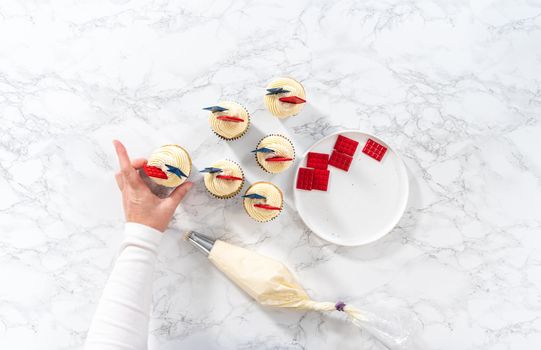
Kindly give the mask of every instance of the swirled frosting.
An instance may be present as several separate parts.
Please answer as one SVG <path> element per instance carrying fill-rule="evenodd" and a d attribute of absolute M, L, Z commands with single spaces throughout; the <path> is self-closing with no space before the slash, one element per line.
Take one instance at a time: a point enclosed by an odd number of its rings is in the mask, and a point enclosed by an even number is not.
<path fill-rule="evenodd" d="M 265 199 L 260 199 L 244 198 L 244 207 L 249 216 L 260 222 L 265 222 L 271 220 L 280 214 L 281 210 L 271 210 L 255 207 L 254 204 L 265 204 L 282 208 L 283 204 L 283 198 L 282 193 L 278 187 L 271 183 L 267 182 L 258 182 L 251 185 L 246 192 L 246 194 L 251 194 L 256 193 L 267 198 Z"/>
<path fill-rule="evenodd" d="M 152 153 L 148 159 L 147 165 L 158 167 L 167 174 L 168 178 L 164 179 L 149 177 L 157 184 L 168 187 L 175 187 L 180 185 L 186 181 L 186 177 L 180 177 L 173 173 L 168 171 L 166 164 L 180 169 L 185 174 L 189 176 L 191 169 L 191 159 L 187 151 L 183 148 L 177 145 L 166 145 L 159 148 Z"/>
<path fill-rule="evenodd" d="M 222 112 L 211 112 L 209 116 L 209 122 L 213 131 L 222 137 L 229 140 L 239 137 L 245 132 L 249 125 L 249 114 L 243 106 L 237 103 L 229 101 L 222 101 L 217 104 L 223 108 L 227 108 L 227 110 Z M 220 116 L 232 116 L 244 119 L 244 122 L 237 122 L 227 121 L 216 119 Z"/>
<path fill-rule="evenodd" d="M 279 157 L 295 158 L 294 148 L 291 142 L 283 136 L 279 135 L 269 135 L 261 140 L 257 145 L 257 149 L 265 147 L 273 150 L 273 153 L 267 153 L 257 152 L 256 155 L 258 163 L 267 171 L 271 173 L 279 173 L 287 169 L 293 164 L 293 160 L 289 161 L 271 162 L 266 161 L 267 158 L 280 156 Z"/>
<path fill-rule="evenodd" d="M 206 173 L 204 176 L 204 183 L 209 192 L 219 197 L 229 197 L 235 195 L 243 185 L 244 181 L 236 180 L 231 180 L 221 179 L 216 176 L 221 175 L 228 175 L 245 179 L 243 173 L 239 165 L 232 161 L 228 160 L 220 160 L 211 166 L 215 168 L 219 168 L 223 170 L 221 173 Z"/>
<path fill-rule="evenodd" d="M 293 104 L 280 101 L 279 98 L 289 96 L 297 96 L 306 100 L 304 87 L 298 82 L 291 78 L 277 78 L 268 84 L 267 89 L 276 88 L 282 88 L 289 91 L 288 93 L 269 95 L 264 95 L 264 103 L 268 110 L 275 116 L 279 118 L 286 118 L 298 114 L 304 106 L 304 103 L 298 104 Z"/>

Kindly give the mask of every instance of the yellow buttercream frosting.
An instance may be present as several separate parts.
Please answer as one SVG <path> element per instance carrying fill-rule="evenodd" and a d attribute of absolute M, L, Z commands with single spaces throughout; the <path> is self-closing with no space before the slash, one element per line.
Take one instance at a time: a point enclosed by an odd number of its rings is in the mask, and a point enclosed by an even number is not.
<path fill-rule="evenodd" d="M 258 144 L 256 148 L 268 148 L 273 150 L 273 153 L 267 153 L 257 152 L 256 157 L 259 164 L 267 171 L 271 173 L 279 173 L 289 168 L 293 163 L 295 156 L 294 148 L 291 142 L 286 137 L 279 135 L 269 135 L 261 140 Z M 265 160 L 272 157 L 279 157 L 294 158 L 290 161 L 270 162 Z"/>
<path fill-rule="evenodd" d="M 222 173 L 206 173 L 204 176 L 204 182 L 207 190 L 217 197 L 226 198 L 232 197 L 238 193 L 242 187 L 244 182 L 243 180 L 231 180 L 221 179 L 216 176 L 221 175 L 225 175 L 238 177 L 244 179 L 243 172 L 238 164 L 229 160 L 222 160 L 213 164 L 211 167 L 223 169 Z"/>
<path fill-rule="evenodd" d="M 275 116 L 279 118 L 286 118 L 298 114 L 306 103 L 295 104 L 279 101 L 279 97 L 296 96 L 306 100 L 306 97 L 304 87 L 294 79 L 282 77 L 283 78 L 278 78 L 269 83 L 266 89 L 277 88 L 282 88 L 289 91 L 288 93 L 269 95 L 264 95 L 264 103 L 268 110 Z"/>
<path fill-rule="evenodd" d="M 246 131 L 249 126 L 249 113 L 243 106 L 235 102 L 227 101 L 222 101 L 217 104 L 221 107 L 228 109 L 222 112 L 211 112 L 209 116 L 209 122 L 213 131 L 224 139 L 231 140 L 242 136 Z M 217 119 L 220 116 L 232 116 L 244 119 L 243 122 L 226 121 Z"/>
<path fill-rule="evenodd" d="M 251 185 L 248 189 L 245 194 L 251 194 L 255 193 L 267 198 L 265 199 L 260 199 L 244 198 L 244 207 L 249 216 L 260 222 L 264 222 L 272 220 L 280 214 L 281 210 L 271 210 L 255 207 L 254 204 L 265 204 L 276 207 L 282 208 L 283 204 L 283 195 L 279 188 L 273 184 L 268 182 L 258 182 Z"/>
<path fill-rule="evenodd" d="M 167 174 L 168 178 L 164 179 L 149 177 L 157 184 L 168 187 L 177 187 L 186 181 L 186 177 L 180 177 L 173 173 L 168 171 L 166 164 L 180 169 L 185 174 L 189 176 L 191 169 L 191 159 L 187 151 L 183 148 L 177 145 L 166 145 L 159 148 L 152 153 L 148 159 L 147 165 L 158 167 Z"/>

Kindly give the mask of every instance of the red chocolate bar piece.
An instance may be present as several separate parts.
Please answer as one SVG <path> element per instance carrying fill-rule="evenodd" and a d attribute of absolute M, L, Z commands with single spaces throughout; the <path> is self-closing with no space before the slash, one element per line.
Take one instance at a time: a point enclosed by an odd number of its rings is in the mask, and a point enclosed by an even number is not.
<path fill-rule="evenodd" d="M 328 170 L 318 169 L 314 169 L 313 181 L 312 185 L 312 189 L 316 190 L 327 191 L 329 179 L 330 171 Z"/>
<path fill-rule="evenodd" d="M 232 116 L 223 115 L 221 116 L 216 117 L 216 119 L 225 121 L 236 122 L 244 122 L 244 119 L 238 117 Z"/>
<path fill-rule="evenodd" d="M 286 97 L 281 97 L 280 96 L 279 101 L 287 103 L 295 104 L 299 104 L 304 103 L 307 101 L 297 96 L 288 96 Z"/>
<path fill-rule="evenodd" d="M 313 152 L 309 152 L 307 156 L 307 167 L 312 168 L 325 170 L 328 167 L 329 155 L 327 154 Z"/>
<path fill-rule="evenodd" d="M 384 146 L 376 142 L 369 138 L 362 151 L 362 152 L 375 159 L 380 162 L 383 157 L 387 150 L 388 149 Z"/>
<path fill-rule="evenodd" d="M 243 180 L 243 178 L 234 176 L 226 175 L 217 175 L 216 178 L 227 180 L 239 180 L 239 181 Z"/>
<path fill-rule="evenodd" d="M 274 157 L 270 157 L 265 159 L 265 161 L 271 162 L 275 162 L 292 161 L 293 159 L 294 158 L 285 157 L 276 156 Z"/>
<path fill-rule="evenodd" d="M 153 166 L 144 165 L 143 167 L 143 171 L 145 172 L 147 176 L 152 177 L 163 179 L 167 179 L 168 177 L 166 173 L 162 171 L 159 167 Z"/>
<path fill-rule="evenodd" d="M 341 135 L 338 135 L 338 137 L 334 146 L 334 149 L 342 153 L 344 153 L 350 156 L 354 155 L 356 150 L 359 143 L 359 142 L 356 141 Z"/>
<path fill-rule="evenodd" d="M 333 151 L 329 160 L 329 165 L 330 165 L 343 170 L 348 171 L 351 164 L 353 158 L 350 156 L 346 154 L 333 150 Z"/>
<path fill-rule="evenodd" d="M 313 181 L 314 169 L 304 168 L 299 168 L 297 179 L 296 187 L 297 189 L 310 190 L 312 189 Z"/>
<path fill-rule="evenodd" d="M 279 210 L 283 209 L 281 207 L 277 207 L 265 204 L 258 204 L 260 203 L 252 205 L 255 207 L 264 209 L 269 210 Z"/>

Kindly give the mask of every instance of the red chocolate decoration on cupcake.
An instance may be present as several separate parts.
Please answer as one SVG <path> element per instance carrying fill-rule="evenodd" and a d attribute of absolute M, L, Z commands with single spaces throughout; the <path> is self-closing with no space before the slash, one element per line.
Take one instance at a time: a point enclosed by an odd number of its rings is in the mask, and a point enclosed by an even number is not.
<path fill-rule="evenodd" d="M 265 204 L 261 204 L 260 203 L 252 205 L 255 207 L 264 209 L 269 210 L 279 210 L 283 209 L 281 207 L 277 207 Z"/>
<path fill-rule="evenodd" d="M 299 104 L 304 103 L 307 101 L 297 96 L 288 96 L 286 97 L 281 97 L 280 96 L 279 101 L 292 104 Z"/>
<path fill-rule="evenodd" d="M 167 179 L 168 178 L 167 174 L 158 167 L 154 166 L 143 165 L 143 171 L 145 172 L 147 176 L 157 178 L 163 179 Z"/>
<path fill-rule="evenodd" d="M 274 157 L 265 158 L 265 161 L 272 162 L 276 162 L 291 161 L 294 159 L 289 157 L 274 156 Z"/>
<path fill-rule="evenodd" d="M 216 178 L 227 180 L 238 180 L 240 181 L 244 179 L 239 177 L 227 175 L 217 175 Z"/>
<path fill-rule="evenodd" d="M 235 122 L 244 122 L 244 119 L 238 117 L 232 116 L 222 115 L 217 117 L 216 118 L 216 119 L 224 121 Z"/>

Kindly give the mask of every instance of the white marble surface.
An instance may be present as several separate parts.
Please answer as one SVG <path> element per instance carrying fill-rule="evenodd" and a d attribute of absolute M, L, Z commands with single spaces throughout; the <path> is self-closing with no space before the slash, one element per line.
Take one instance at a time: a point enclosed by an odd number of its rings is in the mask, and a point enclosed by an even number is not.
<path fill-rule="evenodd" d="M 0 349 L 68 349 L 80 347 L 121 239 L 122 214 L 113 176 L 116 166 L 111 139 L 122 139 L 133 156 L 144 156 L 161 144 L 173 142 L 187 146 L 199 168 L 225 156 L 242 161 L 250 181 L 271 179 L 284 186 L 291 181 L 292 172 L 272 177 L 261 173 L 247 152 L 262 134 L 281 132 L 292 138 L 299 152 L 322 136 L 344 128 L 358 128 L 379 135 L 403 155 L 411 177 L 411 195 L 407 212 L 397 228 L 382 240 L 361 248 L 342 248 L 320 241 L 302 224 L 290 199 L 280 219 L 268 224 L 257 224 L 245 216 L 238 200 L 214 201 L 199 184 L 178 212 L 164 242 L 156 274 L 150 341 L 153 349 L 378 349 L 377 345 L 339 317 L 261 309 L 222 276 L 198 252 L 180 240 L 181 230 L 198 229 L 286 261 L 315 299 L 356 303 L 390 303 L 411 308 L 425 324 L 418 338 L 429 349 L 535 349 L 541 345 L 541 55 L 541 2 L 537 1 L 261 1 L 73 1 L 36 1 L 2 0 L 0 10 Z M 227 144 L 210 133 L 202 107 L 223 97 L 243 102 L 253 114 L 253 127 L 243 140 Z M 299 116 L 280 122 L 263 109 L 262 94 L 266 82 L 278 75 L 292 75 L 305 84 L 309 103 Z"/>

